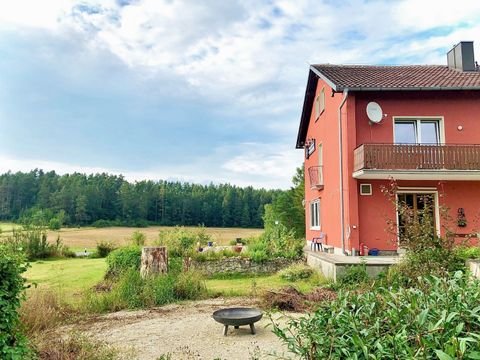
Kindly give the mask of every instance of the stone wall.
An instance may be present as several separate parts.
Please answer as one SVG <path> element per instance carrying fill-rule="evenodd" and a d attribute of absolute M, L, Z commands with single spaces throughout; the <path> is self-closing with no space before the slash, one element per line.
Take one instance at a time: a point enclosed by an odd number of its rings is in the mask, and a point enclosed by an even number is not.
<path fill-rule="evenodd" d="M 241 257 L 229 257 L 223 259 L 199 262 L 193 260 L 192 267 L 203 272 L 208 276 L 219 274 L 237 273 L 246 274 L 267 274 L 274 273 L 288 266 L 293 263 L 293 261 L 285 258 L 277 258 L 260 263 L 252 262 L 250 259 Z"/>

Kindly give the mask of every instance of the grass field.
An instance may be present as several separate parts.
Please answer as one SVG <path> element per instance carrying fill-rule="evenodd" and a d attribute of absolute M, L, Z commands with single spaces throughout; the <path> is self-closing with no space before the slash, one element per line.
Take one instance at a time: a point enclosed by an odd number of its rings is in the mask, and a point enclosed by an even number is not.
<path fill-rule="evenodd" d="M 37 287 L 32 287 L 29 291 L 34 291 L 37 289 L 53 289 L 59 292 L 64 300 L 68 302 L 73 303 L 80 299 L 83 291 L 93 286 L 103 278 L 106 268 L 106 263 L 104 259 L 75 258 L 77 259 L 59 259 L 33 262 L 25 275 L 29 283 L 36 283 Z M 251 277 L 239 276 L 211 279 L 206 279 L 206 285 L 209 293 L 213 295 L 232 296 L 245 296 L 258 295 L 263 291 L 267 289 L 275 289 L 292 283 L 282 279 L 279 275 L 272 275 L 257 276 Z M 326 281 L 323 277 L 317 275 L 308 280 L 297 281 L 294 285 L 301 291 L 307 291 L 314 287 Z"/>
<path fill-rule="evenodd" d="M 7 222 L 0 222 L 0 233 L 1 233 L 5 234 L 10 232 L 15 228 L 19 227 L 19 225 L 13 223 Z"/>
<path fill-rule="evenodd" d="M 160 230 L 165 230 L 172 229 L 172 227 L 153 226 L 145 228 L 119 227 L 97 228 L 66 228 L 59 231 L 49 231 L 48 238 L 52 243 L 59 235 L 64 244 L 75 250 L 91 249 L 95 248 L 96 244 L 101 241 L 109 241 L 119 246 L 128 244 L 130 238 L 133 232 L 138 231 L 143 232 L 147 238 L 147 245 L 158 239 Z M 264 230 L 260 229 L 228 228 L 205 228 L 205 230 L 219 245 L 228 244 L 228 242 L 237 238 L 246 238 L 259 235 Z M 197 227 L 185 227 L 192 229 L 197 229 Z"/>
<path fill-rule="evenodd" d="M 30 267 L 25 275 L 27 282 L 33 286 L 28 291 L 34 291 L 37 289 L 53 289 L 59 292 L 62 298 L 68 302 L 74 302 L 80 298 L 82 291 L 92 287 L 102 279 L 106 270 L 106 264 L 105 259 L 71 258 L 67 259 L 55 259 L 32 262 Z"/>

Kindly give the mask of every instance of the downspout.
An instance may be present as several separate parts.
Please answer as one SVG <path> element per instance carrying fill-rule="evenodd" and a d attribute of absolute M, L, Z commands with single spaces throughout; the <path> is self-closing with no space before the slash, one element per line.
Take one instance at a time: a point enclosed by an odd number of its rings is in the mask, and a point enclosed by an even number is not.
<path fill-rule="evenodd" d="M 341 215 L 340 219 L 341 223 L 341 234 L 342 254 L 347 255 L 345 248 L 345 228 L 344 202 L 343 179 L 343 145 L 342 122 L 342 108 L 346 101 L 348 96 L 349 89 L 345 88 L 343 91 L 343 97 L 338 109 L 339 136 L 339 165 L 340 173 L 339 171 L 340 179 L 340 209 Z"/>

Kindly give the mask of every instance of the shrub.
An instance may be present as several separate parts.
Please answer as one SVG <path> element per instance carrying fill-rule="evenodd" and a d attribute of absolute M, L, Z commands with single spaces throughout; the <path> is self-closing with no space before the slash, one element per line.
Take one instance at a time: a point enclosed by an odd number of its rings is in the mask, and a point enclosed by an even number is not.
<path fill-rule="evenodd" d="M 361 264 L 357 265 L 352 265 L 346 266 L 344 272 L 340 274 L 339 278 L 337 279 L 337 283 L 339 287 L 354 287 L 368 282 L 369 278 L 367 272 L 366 263 L 362 262 Z"/>
<path fill-rule="evenodd" d="M 0 244 L 0 342 L 0 359 L 13 359 L 26 357 L 29 352 L 26 340 L 22 333 L 19 330 L 19 318 L 18 309 L 25 296 L 25 279 L 21 276 L 27 270 L 27 265 L 23 254 L 4 245 Z"/>
<path fill-rule="evenodd" d="M 61 220 L 55 217 L 51 219 L 50 220 L 48 224 L 48 228 L 51 230 L 60 230 L 60 229 L 62 225 Z"/>
<path fill-rule="evenodd" d="M 240 254 L 235 252 L 230 249 L 223 249 L 220 251 L 212 251 L 196 252 L 193 257 L 196 261 L 201 262 L 219 260 L 223 258 L 230 257 L 242 256 L 241 252 Z"/>
<path fill-rule="evenodd" d="M 480 315 L 480 283 L 457 271 L 451 278 L 428 277 L 419 279 L 422 288 L 402 288 L 397 291 L 384 287 L 375 288 L 367 292 L 340 292 L 336 300 L 322 303 L 315 313 L 301 318 L 291 319 L 285 327 L 274 323 L 274 333 L 287 344 L 290 351 L 304 359 L 333 359 L 346 358 L 369 359 L 411 359 L 415 358 L 430 359 L 471 359 L 479 357 L 480 325 L 478 319 Z"/>
<path fill-rule="evenodd" d="M 197 245 L 203 246 L 207 244 L 208 241 L 211 241 L 211 237 L 206 233 L 204 228 L 200 228 L 196 230 L 185 229 L 184 227 L 175 227 L 174 229 L 164 230 L 159 232 L 159 240 L 155 243 L 158 245 L 167 247 L 170 256 L 175 257 L 185 257 L 194 255 Z"/>
<path fill-rule="evenodd" d="M 144 246 L 146 241 L 146 235 L 143 233 L 139 231 L 135 231 L 132 235 L 130 239 L 133 245 L 138 246 Z"/>
<path fill-rule="evenodd" d="M 118 226 L 122 225 L 117 221 L 105 220 L 97 220 L 90 225 L 97 228 L 102 228 L 109 227 Z"/>
<path fill-rule="evenodd" d="M 176 281 L 174 287 L 175 295 L 177 299 L 193 300 L 198 299 L 204 296 L 207 292 L 206 286 L 202 275 L 198 272 L 191 270 L 180 273 Z"/>
<path fill-rule="evenodd" d="M 291 259 L 299 259 L 303 255 L 304 239 L 295 238 L 295 233 L 291 230 L 287 230 L 287 228 L 281 224 L 279 224 L 274 228 L 266 229 L 260 237 L 250 239 L 248 243 L 248 248 L 247 255 L 255 262 L 263 262 L 269 259 L 280 257 Z"/>
<path fill-rule="evenodd" d="M 106 259 L 107 265 L 107 269 L 106 278 L 118 275 L 124 271 L 130 269 L 139 270 L 141 261 L 141 249 L 138 247 L 131 246 L 129 247 L 124 247 L 117 249 L 113 251 L 108 255 Z"/>
<path fill-rule="evenodd" d="M 311 267 L 302 263 L 296 263 L 298 264 L 293 264 L 279 272 L 280 277 L 288 281 L 295 281 L 303 279 L 307 279 L 311 277 L 313 275 L 314 271 Z"/>
<path fill-rule="evenodd" d="M 457 256 L 464 261 L 468 260 L 469 259 L 479 259 L 480 257 L 480 247 L 459 247 L 455 249 L 455 251 Z"/>
<path fill-rule="evenodd" d="M 123 309 L 133 309 L 164 305 L 179 300 L 193 300 L 203 297 L 206 293 L 206 287 L 202 275 L 193 271 L 183 272 L 178 271 L 178 263 L 174 261 L 167 275 L 161 275 L 144 279 L 140 275 L 138 270 L 131 268 L 127 269 L 118 275 L 109 292 L 103 293 L 96 293 L 92 291 L 85 295 L 82 305 L 83 309 L 89 312 L 94 312 L 117 311 Z"/>
<path fill-rule="evenodd" d="M 102 241 L 96 244 L 96 252 L 98 256 L 98 257 L 102 258 L 107 257 L 110 253 L 116 249 L 115 245 L 113 243 L 106 241 Z"/>

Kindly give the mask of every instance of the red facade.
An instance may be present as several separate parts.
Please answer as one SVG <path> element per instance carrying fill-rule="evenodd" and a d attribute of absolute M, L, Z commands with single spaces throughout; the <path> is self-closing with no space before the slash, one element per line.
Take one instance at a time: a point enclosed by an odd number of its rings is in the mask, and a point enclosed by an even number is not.
<path fill-rule="evenodd" d="M 397 235 L 388 230 L 388 222 L 397 220 L 395 201 L 399 195 L 414 201 L 422 194 L 430 194 L 434 200 L 437 232 L 444 234 L 446 227 L 460 237 L 480 233 L 480 88 L 474 81 L 480 82 L 480 71 L 465 73 L 474 80 L 471 86 L 444 86 L 412 84 L 398 90 L 385 85 L 383 89 L 368 81 L 373 77 L 357 80 L 358 86 L 345 86 L 338 81 L 355 75 L 347 71 L 343 79 L 341 65 L 334 77 L 312 65 L 310 72 L 297 145 L 305 150 L 305 201 L 307 241 L 317 237 L 322 233 L 326 234 L 324 243 L 333 247 L 336 253 L 351 254 L 353 250 L 377 248 L 382 251 L 394 251 L 398 249 Z M 366 108 L 373 101 L 381 107 L 381 122 L 372 122 L 367 115 Z M 389 198 L 381 191 L 390 187 L 392 183 L 396 184 L 396 195 Z M 448 209 L 449 220 L 440 213 L 441 209 Z M 459 221 L 460 211 L 466 221 Z M 388 76 L 401 76 L 394 72 Z M 363 80 L 368 86 L 361 86 Z"/>

